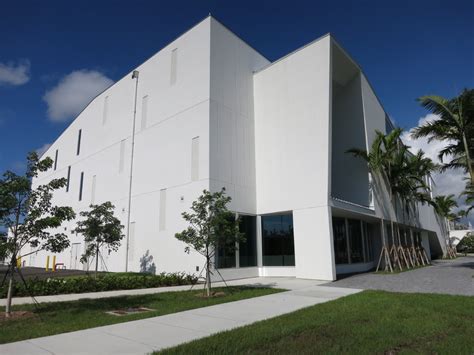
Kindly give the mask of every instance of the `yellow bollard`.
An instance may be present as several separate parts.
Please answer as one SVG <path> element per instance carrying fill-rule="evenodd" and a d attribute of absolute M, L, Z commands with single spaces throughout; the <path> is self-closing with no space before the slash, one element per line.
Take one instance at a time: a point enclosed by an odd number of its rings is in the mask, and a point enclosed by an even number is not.
<path fill-rule="evenodd" d="M 17 260 L 17 268 L 21 268 L 21 257 L 18 257 Z"/>
<path fill-rule="evenodd" d="M 48 255 L 46 259 L 46 269 L 44 270 L 49 271 L 49 264 L 50 256 Z"/>
<path fill-rule="evenodd" d="M 54 255 L 53 257 L 52 270 L 54 273 L 56 270 L 56 256 Z"/>

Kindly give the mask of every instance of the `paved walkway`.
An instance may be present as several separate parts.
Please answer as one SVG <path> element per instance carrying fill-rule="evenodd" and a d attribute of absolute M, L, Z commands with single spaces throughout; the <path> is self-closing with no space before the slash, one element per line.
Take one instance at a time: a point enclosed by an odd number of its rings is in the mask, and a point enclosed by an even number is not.
<path fill-rule="evenodd" d="M 185 291 L 190 289 L 191 285 L 184 285 L 182 286 L 176 286 L 140 289 L 122 290 L 97 292 L 74 294 L 69 294 L 45 296 L 38 296 L 34 298 L 40 303 L 53 302 L 60 302 L 73 301 L 81 299 L 95 299 L 122 296 L 127 296 L 151 294 L 175 291 Z M 328 281 L 309 280 L 305 280 L 290 278 L 254 277 L 256 278 L 250 278 L 227 281 L 227 284 L 232 286 L 245 285 L 250 285 L 270 287 L 277 287 L 290 290 L 295 287 L 299 287 L 304 284 L 313 285 L 323 284 Z M 32 304 L 34 302 L 31 297 L 17 297 L 12 300 L 12 305 Z M 214 282 L 212 287 L 220 287 L 224 286 L 224 282 Z M 6 299 L 0 299 L 0 306 L 6 306 Z M 201 285 L 197 285 L 194 288 L 204 287 Z"/>
<path fill-rule="evenodd" d="M 325 285 L 332 287 L 342 287 L 383 290 L 395 292 L 428 293 L 435 293 L 474 296 L 474 256 L 468 256 L 459 258 L 452 260 L 439 260 L 433 261 L 433 265 L 431 266 L 397 274 L 380 274 L 368 273 L 351 276 Z"/>
<path fill-rule="evenodd" d="M 289 289 L 285 292 L 207 307 L 151 318 L 67 333 L 12 343 L 0 345 L 0 354 L 143 354 L 197 339 L 223 331 L 250 324 L 259 321 L 295 311 L 299 309 L 332 300 L 362 291 L 361 290 L 322 286 L 320 281 L 295 279 L 291 278 L 255 278 L 231 282 L 233 284 L 261 285 Z"/>

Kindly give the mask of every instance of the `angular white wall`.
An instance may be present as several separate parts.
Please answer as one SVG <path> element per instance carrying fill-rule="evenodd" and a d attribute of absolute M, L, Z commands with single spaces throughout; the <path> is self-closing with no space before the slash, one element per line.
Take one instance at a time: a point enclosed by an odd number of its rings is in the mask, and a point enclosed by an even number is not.
<path fill-rule="evenodd" d="M 254 79 L 255 105 L 255 123 L 257 194 L 257 214 L 264 214 L 287 211 L 293 211 L 295 255 L 295 276 L 300 277 L 332 280 L 335 276 L 332 247 L 332 235 L 328 202 L 329 189 L 330 127 L 330 37 L 327 36 L 276 62 L 255 74 Z"/>
<path fill-rule="evenodd" d="M 224 187 L 233 199 L 229 207 L 235 211 L 256 214 L 255 134 L 254 129 L 254 100 L 253 73 L 270 62 L 217 21 L 211 18 L 210 103 L 210 179 L 211 191 L 217 191 Z"/>
<path fill-rule="evenodd" d="M 202 257 L 194 253 L 184 254 L 184 244 L 174 239 L 174 234 L 187 226 L 180 215 L 204 189 L 209 189 L 209 153 L 210 41 L 211 19 L 207 18 L 135 69 L 140 71 L 137 98 L 137 106 L 131 216 L 134 232 L 130 239 L 129 270 L 138 272 L 140 258 L 149 250 L 159 271 L 177 271 L 196 272 L 196 266 L 202 267 Z M 72 166 L 69 192 L 61 191 L 54 196 L 57 203 L 72 206 L 77 213 L 87 208 L 92 201 L 92 183 L 95 175 L 94 203 L 110 201 L 116 206 L 116 216 L 120 218 L 123 225 L 127 225 L 128 189 L 130 170 L 131 144 L 135 82 L 129 73 L 93 100 L 56 141 L 44 155 L 53 157 L 58 149 L 58 167 L 56 171 L 44 174 L 34 181 L 35 186 L 53 177 L 66 177 L 68 166 Z M 125 270 L 125 238 L 119 252 L 104 256 L 109 270 L 120 271 Z M 83 250 L 83 239 L 70 233 L 75 223 L 68 223 L 66 232 L 71 235 L 72 241 L 81 243 L 81 254 Z M 70 268 L 70 249 L 57 256 L 58 262 L 63 262 Z M 82 201 L 78 201 L 80 172 L 84 172 L 83 195 Z M 199 136 L 199 157 L 192 157 L 193 140 Z M 80 128 L 82 132 L 80 155 L 76 154 L 77 133 Z M 35 258 L 36 265 L 43 265 L 46 253 L 42 253 Z M 165 218 L 164 228 L 160 228 L 160 214 Z M 166 196 L 165 204 L 160 202 L 160 197 Z M 192 174 L 192 165 L 196 171 Z M 166 212 L 159 212 L 164 207 Z"/>

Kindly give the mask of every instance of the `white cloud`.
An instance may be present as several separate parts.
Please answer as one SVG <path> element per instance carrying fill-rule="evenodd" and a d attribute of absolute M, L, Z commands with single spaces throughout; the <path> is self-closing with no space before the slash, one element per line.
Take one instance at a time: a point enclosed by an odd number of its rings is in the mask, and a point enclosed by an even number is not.
<path fill-rule="evenodd" d="M 50 120 L 58 122 L 66 121 L 74 117 L 98 94 L 111 85 L 113 81 L 98 71 L 86 70 L 78 70 L 71 73 L 62 78 L 56 86 L 50 90 L 43 96 L 43 100 L 47 102 L 48 108 L 47 114 Z"/>
<path fill-rule="evenodd" d="M 49 143 L 45 143 L 44 145 L 37 149 L 36 148 L 36 153 L 41 157 L 51 146 L 51 144 Z"/>
<path fill-rule="evenodd" d="M 30 62 L 27 60 L 21 60 L 16 64 L 13 62 L 5 63 L 0 63 L 0 85 L 10 85 L 17 86 L 22 85 L 29 81 L 30 77 L 29 75 L 30 67 Z"/>
<path fill-rule="evenodd" d="M 444 173 L 436 173 L 432 176 L 435 183 L 433 190 L 434 195 L 445 195 L 454 194 L 459 206 L 459 209 L 465 209 L 464 199 L 459 197 L 460 193 L 464 190 L 465 184 L 464 178 L 467 176 L 461 169 L 453 169 L 445 171 Z M 423 138 L 415 139 L 410 136 L 410 131 L 403 132 L 402 139 L 406 145 L 411 146 L 410 150 L 415 153 L 420 149 L 424 151 L 426 155 L 434 161 L 434 162 L 441 163 L 438 157 L 438 152 L 450 142 L 433 140 L 433 141 L 429 143 L 427 138 Z M 419 119 L 418 126 L 424 123 L 439 119 L 439 116 L 433 114 L 429 114 Z M 444 157 L 444 161 L 448 161 L 452 158 L 449 156 Z"/>

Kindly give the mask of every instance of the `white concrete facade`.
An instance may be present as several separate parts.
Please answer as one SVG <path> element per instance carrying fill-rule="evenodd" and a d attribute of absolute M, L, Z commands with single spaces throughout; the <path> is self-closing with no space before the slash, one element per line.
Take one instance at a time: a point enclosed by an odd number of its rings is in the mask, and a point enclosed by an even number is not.
<path fill-rule="evenodd" d="M 380 246 L 380 218 L 390 218 L 422 232 L 431 249 L 443 253 L 445 247 L 442 226 L 430 207 L 418 207 L 416 220 L 405 222 L 400 212 L 391 208 L 386 191 L 370 191 L 370 178 L 366 165 L 345 153 L 351 146 L 369 147 L 377 129 L 385 133 L 387 115 L 360 69 L 335 41 L 331 35 L 327 35 L 272 63 L 212 17 L 208 17 L 138 67 L 137 103 L 133 170 L 131 172 L 131 154 L 136 81 L 129 73 L 94 99 L 43 155 L 58 159 L 56 169 L 41 175 L 33 182 L 35 186 L 57 177 L 69 177 L 69 188 L 55 194 L 55 203 L 71 206 L 78 213 L 90 205 L 110 201 L 116 206 L 116 215 L 127 228 L 129 186 L 133 174 L 128 253 L 125 239 L 118 253 L 105 255 L 101 267 L 113 271 L 140 271 L 140 258 L 149 249 L 158 271 L 195 273 L 203 267 L 204 259 L 196 253 L 184 254 L 184 244 L 175 239 L 174 234 L 187 227 L 181 215 L 204 189 L 217 191 L 224 187 L 232 198 L 230 209 L 242 216 L 248 216 L 256 237 L 250 257 L 242 258 L 242 250 L 235 255 L 235 264 L 219 269 L 227 279 L 260 276 L 292 276 L 311 279 L 334 280 L 338 272 L 364 271 L 374 266 L 373 257 Z M 333 235 L 333 217 L 360 221 L 364 246 L 363 261 L 336 265 Z M 71 234 L 76 222 L 72 222 L 64 226 L 71 239 L 72 247 L 56 257 L 69 268 L 84 269 L 78 260 L 84 248 L 82 237 Z M 27 265 L 44 266 L 46 253 L 38 252 L 28 258 Z M 281 255 L 268 255 L 278 244 L 281 236 Z"/>

